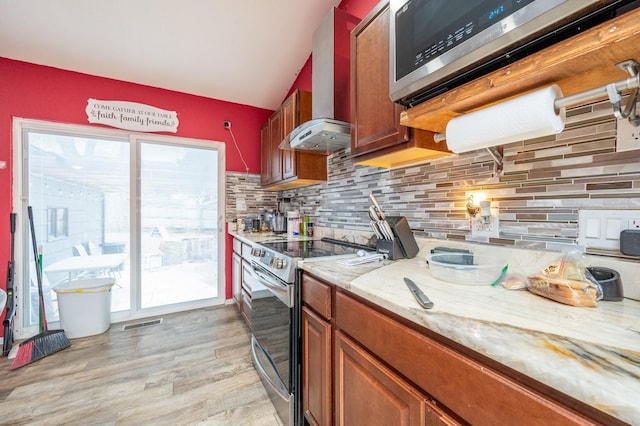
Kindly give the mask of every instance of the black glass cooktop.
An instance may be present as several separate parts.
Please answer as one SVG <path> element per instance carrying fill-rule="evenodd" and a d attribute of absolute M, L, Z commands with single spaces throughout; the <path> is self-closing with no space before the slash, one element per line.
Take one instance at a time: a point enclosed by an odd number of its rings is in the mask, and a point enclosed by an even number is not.
<path fill-rule="evenodd" d="M 346 246 L 334 243 L 318 240 L 311 240 L 309 241 L 285 241 L 263 242 L 261 245 L 284 255 L 294 258 L 309 258 L 351 254 L 356 253 L 360 248 Z"/>

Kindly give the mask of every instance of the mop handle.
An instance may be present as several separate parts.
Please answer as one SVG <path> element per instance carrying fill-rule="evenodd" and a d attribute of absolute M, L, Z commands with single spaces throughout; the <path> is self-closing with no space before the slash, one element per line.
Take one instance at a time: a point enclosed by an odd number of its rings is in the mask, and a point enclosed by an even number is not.
<path fill-rule="evenodd" d="M 42 285 L 42 276 L 41 271 L 38 265 L 38 251 L 35 232 L 33 217 L 32 207 L 28 205 L 28 218 L 29 218 L 34 258 L 36 265 L 35 269 L 36 269 L 38 289 L 40 309 L 42 316 L 42 323 L 44 331 L 47 331 L 47 324 L 44 303 L 44 299 Z"/>

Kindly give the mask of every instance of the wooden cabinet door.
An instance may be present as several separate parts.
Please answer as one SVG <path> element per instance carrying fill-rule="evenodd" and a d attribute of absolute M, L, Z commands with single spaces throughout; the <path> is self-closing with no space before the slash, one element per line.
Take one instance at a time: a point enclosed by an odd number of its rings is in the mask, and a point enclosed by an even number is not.
<path fill-rule="evenodd" d="M 282 127 L 282 114 L 281 110 L 277 110 L 271 117 L 269 121 L 270 131 L 270 147 L 268 157 L 270 160 L 270 175 L 268 179 L 268 183 L 278 182 L 282 180 L 282 151 L 278 148 L 283 138 Z"/>
<path fill-rule="evenodd" d="M 263 126 L 260 131 L 261 145 L 261 185 L 265 185 L 269 183 L 269 179 L 272 175 L 271 170 L 270 153 L 271 149 L 270 140 L 270 120 L 267 120 Z"/>
<path fill-rule="evenodd" d="M 282 105 L 282 115 L 283 137 L 290 134 L 298 124 L 298 103 L 299 91 L 295 91 Z M 292 150 L 281 150 L 282 160 L 283 179 L 287 179 L 297 175 L 296 168 L 296 156 L 297 152 Z"/>
<path fill-rule="evenodd" d="M 302 310 L 302 370 L 303 406 L 304 416 L 311 425 L 324 425 L 329 426 L 333 424 L 332 415 L 332 394 L 331 363 L 332 359 L 331 340 L 332 327 L 328 322 L 322 319 L 306 306 Z"/>
<path fill-rule="evenodd" d="M 389 94 L 389 31 L 390 14 L 388 4 L 378 8 L 377 13 L 373 12 L 353 30 L 351 44 L 351 78 L 352 128 L 351 151 L 353 156 L 366 153 L 406 142 L 410 139 L 410 133 L 407 127 L 400 126 L 400 112 L 404 110 L 402 106 L 391 101 Z"/>
<path fill-rule="evenodd" d="M 311 93 L 306 91 L 297 90 L 286 99 L 278 110 L 274 112 L 268 121 L 267 127 L 261 130 L 262 147 L 261 152 L 261 185 L 270 189 L 283 190 L 316 184 L 327 180 L 327 164 L 325 155 L 307 151 L 280 150 L 279 146 L 284 138 L 299 125 L 311 119 L 312 100 Z"/>
<path fill-rule="evenodd" d="M 374 425 L 425 425 L 425 413 L 426 409 L 424 397 L 416 390 L 354 342 L 337 330 L 335 336 L 335 395 L 336 425 L 341 426 Z"/>

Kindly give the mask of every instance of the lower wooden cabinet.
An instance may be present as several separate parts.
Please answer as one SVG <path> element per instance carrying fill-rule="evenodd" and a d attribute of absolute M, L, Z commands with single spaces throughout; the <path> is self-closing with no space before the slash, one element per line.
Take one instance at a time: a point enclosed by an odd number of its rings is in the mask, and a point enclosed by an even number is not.
<path fill-rule="evenodd" d="M 414 326 L 345 290 L 324 282 L 305 272 L 302 279 L 303 405 L 306 420 L 313 425 L 455 425 L 459 424 L 492 425 L 513 424 L 524 425 L 575 425 L 618 424 L 616 420 L 602 412 L 503 367 L 418 326 Z"/>
<path fill-rule="evenodd" d="M 304 415 L 310 425 L 332 425 L 332 419 L 332 348 L 331 344 L 332 336 L 332 327 L 330 323 L 317 315 L 307 307 L 302 307 L 302 316 L 303 361 L 302 365 L 303 373 L 302 383 L 303 391 L 303 407 Z"/>
<path fill-rule="evenodd" d="M 420 392 L 371 355 L 364 349 L 338 330 L 335 334 L 335 395 L 336 425 L 350 426 L 355 425 L 452 425 L 457 424 L 429 402 Z"/>

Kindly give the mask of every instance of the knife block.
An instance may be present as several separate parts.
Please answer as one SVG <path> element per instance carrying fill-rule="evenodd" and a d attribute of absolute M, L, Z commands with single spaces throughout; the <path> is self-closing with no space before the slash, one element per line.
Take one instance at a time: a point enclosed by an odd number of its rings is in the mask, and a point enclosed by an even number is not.
<path fill-rule="evenodd" d="M 401 216 L 386 216 L 386 219 L 392 230 L 394 238 L 392 241 L 382 239 L 378 239 L 376 243 L 376 252 L 386 254 L 390 260 L 405 258 L 412 258 L 416 256 L 419 251 L 416 241 L 405 217 Z"/>
<path fill-rule="evenodd" d="M 401 251 L 398 239 L 394 238 L 395 239 L 391 241 L 383 239 L 378 239 L 376 243 L 376 252 L 387 255 L 387 258 L 391 260 L 405 258 L 404 253 Z"/>

